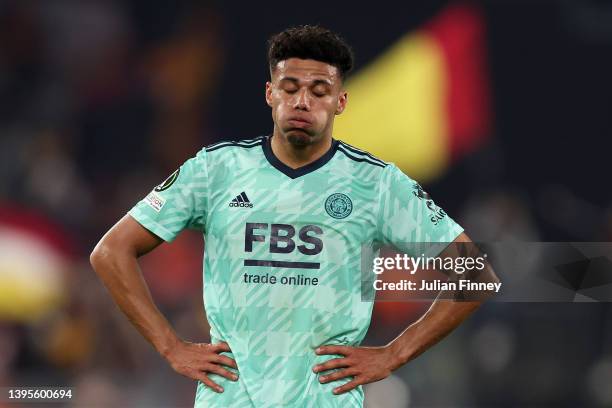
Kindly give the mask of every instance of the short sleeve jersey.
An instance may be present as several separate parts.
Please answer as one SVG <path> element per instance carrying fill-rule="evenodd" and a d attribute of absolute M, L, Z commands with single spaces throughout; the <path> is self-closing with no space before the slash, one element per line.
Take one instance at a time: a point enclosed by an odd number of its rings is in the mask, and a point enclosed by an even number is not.
<path fill-rule="evenodd" d="M 239 380 L 235 383 L 212 373 L 211 378 L 224 388 L 224 393 L 217 393 L 199 383 L 196 392 L 195 405 L 203 407 L 362 407 L 364 395 L 361 386 L 343 395 L 333 395 L 332 390 L 349 379 L 321 385 L 311 367 L 335 356 L 317 356 L 314 351 L 319 346 L 329 344 L 357 346 L 363 339 L 370 325 L 373 303 L 363 300 L 361 294 L 361 248 L 389 244 L 409 253 L 411 242 L 452 242 L 463 230 L 423 190 L 420 185 L 396 167 L 334 138 L 330 149 L 316 161 L 298 169 L 287 167 L 272 152 L 270 135 L 254 139 L 214 144 L 203 149 L 130 210 L 129 214 L 146 228 L 166 241 L 171 241 L 185 228 L 200 230 L 205 238 L 204 272 L 204 303 L 212 342 L 227 341 L 238 366 Z"/>

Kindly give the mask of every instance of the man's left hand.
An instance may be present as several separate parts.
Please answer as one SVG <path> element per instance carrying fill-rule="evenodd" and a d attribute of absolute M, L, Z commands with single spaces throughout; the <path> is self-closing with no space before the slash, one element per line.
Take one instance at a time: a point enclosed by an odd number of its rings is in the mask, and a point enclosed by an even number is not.
<path fill-rule="evenodd" d="M 348 377 L 354 377 L 351 381 L 333 390 L 333 394 L 341 394 L 356 388 L 357 386 L 381 380 L 389 376 L 394 368 L 393 359 L 394 357 L 390 347 L 354 347 L 346 346 L 331 345 L 318 347 L 315 351 L 317 355 L 341 355 L 345 357 L 332 359 L 326 362 L 313 367 L 313 372 L 317 373 L 329 370 L 342 368 L 341 370 L 322 376 L 318 379 L 322 383 L 326 383 Z"/>

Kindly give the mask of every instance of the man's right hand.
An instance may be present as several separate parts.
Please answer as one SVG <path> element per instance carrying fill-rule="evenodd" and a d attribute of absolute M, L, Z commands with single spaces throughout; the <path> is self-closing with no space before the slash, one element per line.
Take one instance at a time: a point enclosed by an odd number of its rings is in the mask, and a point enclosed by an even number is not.
<path fill-rule="evenodd" d="M 222 366 L 231 367 L 237 369 L 237 364 L 232 358 L 219 354 L 222 352 L 231 352 L 229 345 L 223 342 L 212 344 L 187 342 L 180 340 L 168 353 L 165 357 L 173 369 L 178 373 L 189 378 L 200 381 L 207 386 L 219 393 L 223 392 L 223 388 L 209 378 L 208 373 L 214 373 L 233 381 L 238 379 L 237 375 Z"/>

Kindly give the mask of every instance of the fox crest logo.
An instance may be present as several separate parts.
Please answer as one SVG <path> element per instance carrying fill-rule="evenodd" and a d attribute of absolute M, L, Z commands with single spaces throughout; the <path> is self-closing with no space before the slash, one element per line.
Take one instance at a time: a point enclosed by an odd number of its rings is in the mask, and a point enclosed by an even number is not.
<path fill-rule="evenodd" d="M 327 213 L 332 217 L 338 219 L 342 219 L 346 217 L 352 213 L 353 205 L 351 199 L 346 195 L 342 193 L 334 193 L 328 197 L 325 203 L 325 208 Z"/>

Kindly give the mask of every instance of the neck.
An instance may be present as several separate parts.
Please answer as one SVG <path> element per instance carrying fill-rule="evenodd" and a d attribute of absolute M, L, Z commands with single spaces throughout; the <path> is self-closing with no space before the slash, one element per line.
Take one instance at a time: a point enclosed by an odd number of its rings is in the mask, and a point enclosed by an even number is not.
<path fill-rule="evenodd" d="M 295 169 L 309 164 L 315 161 L 321 157 L 331 148 L 332 142 L 331 134 L 325 135 L 317 142 L 304 146 L 297 147 L 293 145 L 282 135 L 279 130 L 275 127 L 271 143 L 271 149 L 275 156 L 284 164 L 291 168 Z"/>

